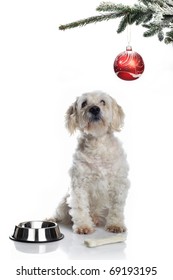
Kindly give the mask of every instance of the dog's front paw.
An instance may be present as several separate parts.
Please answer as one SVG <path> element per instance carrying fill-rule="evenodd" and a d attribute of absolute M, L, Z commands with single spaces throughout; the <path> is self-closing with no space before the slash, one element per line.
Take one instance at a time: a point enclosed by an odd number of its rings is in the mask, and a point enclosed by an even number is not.
<path fill-rule="evenodd" d="M 86 226 L 74 227 L 73 225 L 73 230 L 75 233 L 82 234 L 87 234 L 92 233 L 96 230 L 92 227 L 88 226 L 84 225 Z"/>
<path fill-rule="evenodd" d="M 109 225 L 105 227 L 106 230 L 113 233 L 121 233 L 126 232 L 126 227 L 122 225 L 121 226 L 117 225 Z"/>

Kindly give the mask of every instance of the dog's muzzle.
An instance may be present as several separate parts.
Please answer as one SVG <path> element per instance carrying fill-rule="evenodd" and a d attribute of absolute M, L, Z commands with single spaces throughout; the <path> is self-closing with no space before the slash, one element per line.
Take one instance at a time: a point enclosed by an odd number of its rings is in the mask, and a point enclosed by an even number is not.
<path fill-rule="evenodd" d="M 96 121 L 100 120 L 101 116 L 100 115 L 100 108 L 97 106 L 93 106 L 89 109 L 89 113 L 91 113 L 91 119 L 92 121 Z"/>

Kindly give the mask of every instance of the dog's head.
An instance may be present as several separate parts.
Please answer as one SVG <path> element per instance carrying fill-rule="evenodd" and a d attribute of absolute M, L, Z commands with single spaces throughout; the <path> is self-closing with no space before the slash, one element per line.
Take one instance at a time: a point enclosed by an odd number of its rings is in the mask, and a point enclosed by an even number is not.
<path fill-rule="evenodd" d="M 90 134 L 96 137 L 98 137 L 110 132 L 119 131 L 123 125 L 124 118 L 124 114 L 122 109 L 112 97 L 102 92 L 98 91 L 97 92 L 85 93 L 80 97 L 77 98 L 75 102 L 71 105 L 67 111 L 66 116 L 66 125 L 71 134 L 77 129 L 85 133 Z"/>

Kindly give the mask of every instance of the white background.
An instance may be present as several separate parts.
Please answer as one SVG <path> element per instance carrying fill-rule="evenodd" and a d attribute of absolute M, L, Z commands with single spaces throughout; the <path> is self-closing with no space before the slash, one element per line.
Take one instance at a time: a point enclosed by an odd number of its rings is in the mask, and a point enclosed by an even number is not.
<path fill-rule="evenodd" d="M 171 272 L 171 253 L 173 248 L 172 235 L 172 213 L 173 209 L 172 198 L 173 180 L 172 176 L 173 140 L 172 128 L 173 114 L 173 91 L 172 87 L 173 67 L 173 47 L 159 42 L 156 37 L 150 38 L 143 38 L 144 28 L 133 26 L 131 32 L 133 50 L 141 54 L 145 62 L 145 72 L 138 80 L 130 82 L 120 80 L 116 76 L 112 67 L 114 59 L 120 52 L 124 51 L 127 44 L 127 32 L 117 35 L 116 30 L 120 20 L 113 20 L 63 32 L 58 30 L 59 25 L 73 21 L 96 14 L 95 9 L 101 1 L 57 0 L 17 0 L 13 1 L 7 0 L 0 3 L 0 136 L 0 152 L 1 220 L 1 238 L 0 242 L 1 252 L 4 264 L 0 274 L 7 278 L 18 279 L 15 275 L 15 270 L 22 265 L 30 267 L 41 265 L 46 267 L 49 263 L 49 267 L 57 265 L 66 267 L 77 261 L 76 266 L 85 266 L 87 260 L 88 266 L 103 267 L 103 262 L 108 268 L 116 265 L 153 266 L 158 266 L 159 273 L 157 279 L 170 278 Z M 107 92 L 114 97 L 123 108 L 126 115 L 124 131 L 116 135 L 122 139 L 129 160 L 131 187 L 126 206 L 126 222 L 128 229 L 128 236 L 126 244 L 109 245 L 93 249 L 89 249 L 84 246 L 83 241 L 86 237 L 76 235 L 72 233 L 71 229 L 61 228 L 66 237 L 57 244 L 53 243 L 49 246 L 31 247 L 17 245 L 9 240 L 9 235 L 13 233 L 14 225 L 22 221 L 41 219 L 52 215 L 60 198 L 67 190 L 69 183 L 68 170 L 71 165 L 72 155 L 75 148 L 77 135 L 70 137 L 64 126 L 64 115 L 69 105 L 82 93 L 95 89 L 99 89 Z M 102 236 L 106 234 L 103 229 L 98 229 L 94 236 Z M 121 2 L 131 4 L 137 1 L 123 1 Z M 140 276 L 144 279 L 151 279 L 147 276 Z"/>

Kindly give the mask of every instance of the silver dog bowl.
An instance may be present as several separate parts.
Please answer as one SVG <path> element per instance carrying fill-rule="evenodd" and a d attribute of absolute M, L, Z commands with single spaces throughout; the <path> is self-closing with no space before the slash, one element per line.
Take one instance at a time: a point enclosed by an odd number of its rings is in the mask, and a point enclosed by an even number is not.
<path fill-rule="evenodd" d="M 60 231 L 58 224 L 54 222 L 46 221 L 26 221 L 28 222 L 23 222 L 16 226 L 15 227 L 13 235 L 9 238 L 15 241 L 25 242 L 36 243 L 51 242 L 61 240 L 64 236 Z"/>

